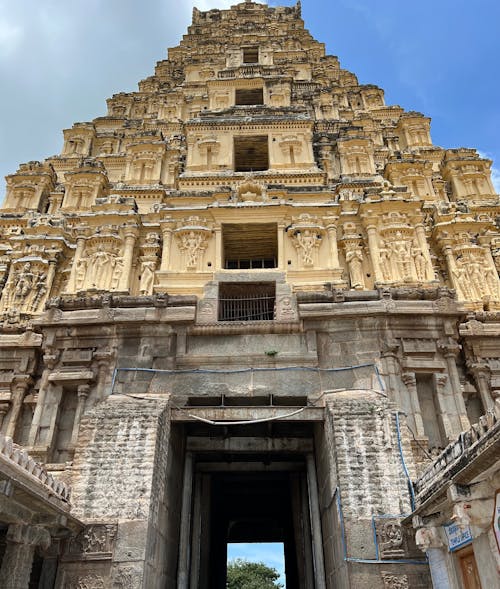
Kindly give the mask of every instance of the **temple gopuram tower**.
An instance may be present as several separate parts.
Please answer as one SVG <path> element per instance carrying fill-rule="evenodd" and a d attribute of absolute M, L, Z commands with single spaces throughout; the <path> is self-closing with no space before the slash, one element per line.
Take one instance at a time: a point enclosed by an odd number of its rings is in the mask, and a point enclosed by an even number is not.
<path fill-rule="evenodd" d="M 61 155 L 23 164 L 7 178 L 7 195 L 0 213 L 0 589 L 226 589 L 227 544 L 243 542 L 283 542 L 287 589 L 360 589 L 491 588 L 498 561 L 489 511 L 500 482 L 491 451 L 498 448 L 498 398 L 500 391 L 499 201 L 490 177 L 491 162 L 469 148 L 446 149 L 432 144 L 429 117 L 385 103 L 383 89 L 362 83 L 304 29 L 300 6 L 273 8 L 246 0 L 226 10 L 195 11 L 188 31 L 136 90 L 109 97 L 105 115 L 65 130 Z M 470 532 L 466 552 L 457 552 L 446 540 L 451 522 Z M 455 462 L 472 452 L 480 456 L 467 480 Z M 467 564 L 481 584 L 460 580 Z"/>

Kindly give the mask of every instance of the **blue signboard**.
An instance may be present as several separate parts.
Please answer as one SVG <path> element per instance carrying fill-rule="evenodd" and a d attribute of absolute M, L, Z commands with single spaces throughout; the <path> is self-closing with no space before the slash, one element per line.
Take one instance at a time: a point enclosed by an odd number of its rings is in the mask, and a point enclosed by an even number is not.
<path fill-rule="evenodd" d="M 469 526 L 463 526 L 456 524 L 443 525 L 448 541 L 449 550 L 452 552 L 468 544 L 472 541 L 472 534 Z"/>

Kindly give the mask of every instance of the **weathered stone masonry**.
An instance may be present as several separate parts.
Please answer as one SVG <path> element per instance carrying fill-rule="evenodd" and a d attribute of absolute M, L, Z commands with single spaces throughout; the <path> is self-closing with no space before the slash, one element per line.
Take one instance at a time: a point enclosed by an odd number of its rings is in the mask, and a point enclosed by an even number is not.
<path fill-rule="evenodd" d="M 41 162 L 27 162 L 7 178 L 7 197 L 0 212 L 0 589 L 221 589 L 225 587 L 227 543 L 240 541 L 283 541 L 288 589 L 428 588 L 446 561 L 449 587 L 461 587 L 461 563 L 473 566 L 477 559 L 484 584 L 493 578 L 497 561 L 490 530 L 479 526 L 465 552 L 450 552 L 443 542 L 444 527 L 452 514 L 444 488 L 455 481 L 441 480 L 435 502 L 426 503 L 430 462 L 474 424 L 492 422 L 500 391 L 498 197 L 490 180 L 491 163 L 472 148 L 447 149 L 432 144 L 429 117 L 385 103 L 383 89 L 361 82 L 305 30 L 300 6 L 275 8 L 245 0 L 227 10 L 194 11 L 192 25 L 135 91 L 118 93 L 107 100 L 106 114 L 65 130 L 62 152 Z M 481 487 L 479 500 L 493 503 L 495 464 L 463 484 Z M 430 551 L 430 570 L 423 551 L 416 547 L 410 479 L 417 482 L 416 516 L 437 518 L 431 527 L 419 519 L 414 520 L 419 547 Z M 486 464 L 485 453 L 474 464 Z"/>

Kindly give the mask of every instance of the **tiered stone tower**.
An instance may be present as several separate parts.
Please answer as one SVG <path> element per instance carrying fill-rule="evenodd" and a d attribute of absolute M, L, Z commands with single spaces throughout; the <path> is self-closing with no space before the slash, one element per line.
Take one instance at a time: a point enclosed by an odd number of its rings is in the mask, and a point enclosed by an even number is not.
<path fill-rule="evenodd" d="M 275 540 L 285 542 L 287 588 L 428 588 L 428 569 L 402 521 L 412 510 L 407 476 L 414 478 L 435 450 L 444 447 L 494 406 L 500 386 L 500 319 L 498 199 L 490 178 L 490 163 L 472 149 L 446 149 L 432 145 L 429 117 L 385 104 L 383 89 L 360 83 L 304 29 L 300 6 L 275 8 L 245 0 L 228 10 L 195 11 L 188 32 L 135 91 L 108 98 L 108 115 L 65 129 L 62 155 L 24 164 L 7 179 L 7 195 L 0 217 L 1 332 L 0 337 L 0 429 L 72 488 L 71 512 L 65 489 L 57 511 L 22 494 L 12 477 L 0 469 L 0 477 L 14 489 L 0 514 L 6 551 L 1 568 L 26 577 L 27 560 L 15 570 L 15 551 L 36 545 L 34 573 L 45 587 L 86 588 L 122 587 L 216 589 L 225 587 L 225 553 L 227 542 Z M 5 439 L 3 452 L 11 462 L 15 452 Z"/>

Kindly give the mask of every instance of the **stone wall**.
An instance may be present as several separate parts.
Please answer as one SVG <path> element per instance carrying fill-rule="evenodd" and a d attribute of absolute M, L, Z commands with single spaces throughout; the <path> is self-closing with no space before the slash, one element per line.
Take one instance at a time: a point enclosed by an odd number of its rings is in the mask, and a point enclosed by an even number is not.
<path fill-rule="evenodd" d="M 417 550 L 412 536 L 400 525 L 404 515 L 411 513 L 411 501 L 407 478 L 402 461 L 402 453 L 411 466 L 412 459 L 409 442 L 403 429 L 398 432 L 394 406 L 383 396 L 365 391 L 348 391 L 329 394 L 326 398 L 325 426 L 316 438 L 320 496 L 324 542 L 334 546 L 333 559 L 327 558 L 325 563 L 328 587 L 400 586 L 387 584 L 389 577 L 403 583 L 401 587 L 424 588 L 429 586 L 428 568 Z"/>
<path fill-rule="evenodd" d="M 165 559 L 159 554 L 164 548 L 156 548 L 162 544 L 159 529 L 165 505 L 165 474 L 167 469 L 169 432 L 168 399 L 130 399 L 123 396 L 113 396 L 87 413 L 82 420 L 78 448 L 74 461 L 72 478 L 74 512 L 87 526 L 78 539 L 68 543 L 58 575 L 57 588 L 81 587 L 84 582 L 94 587 L 105 587 L 111 577 L 115 586 L 130 589 L 143 586 L 143 576 L 158 573 L 158 583 L 165 574 Z M 149 583 L 147 587 L 161 586 Z"/>

